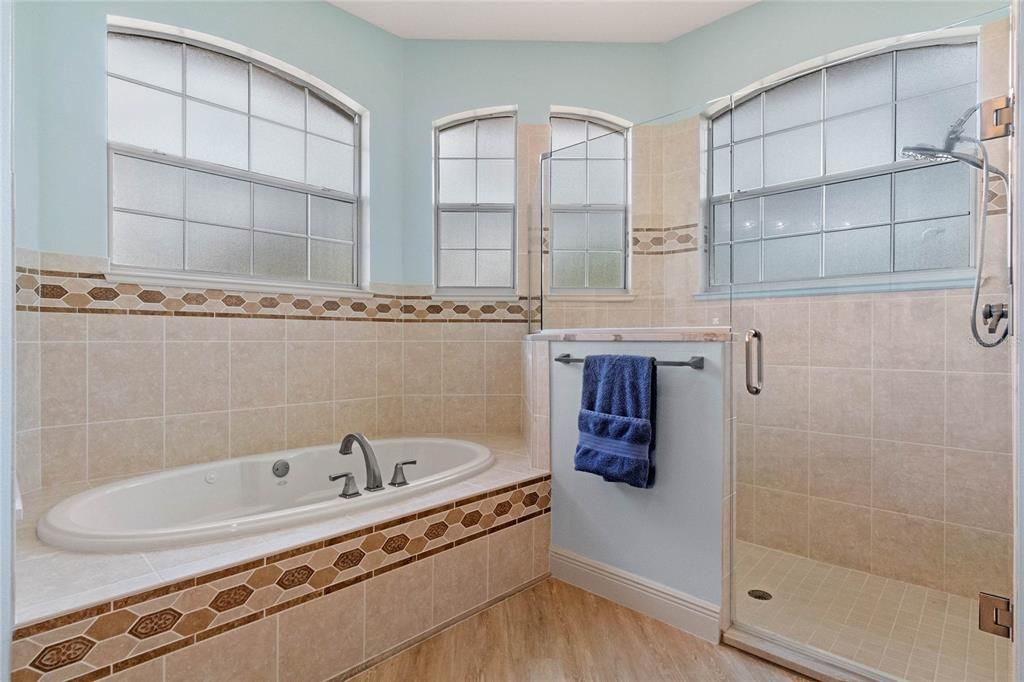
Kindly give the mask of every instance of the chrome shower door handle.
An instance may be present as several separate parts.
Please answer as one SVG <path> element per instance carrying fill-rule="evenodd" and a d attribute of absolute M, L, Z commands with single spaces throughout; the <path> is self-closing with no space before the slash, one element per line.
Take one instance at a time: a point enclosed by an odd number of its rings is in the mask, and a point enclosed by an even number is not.
<path fill-rule="evenodd" d="M 763 388 L 763 336 L 759 330 L 755 329 L 751 329 L 746 332 L 745 341 L 745 370 L 746 390 L 752 395 L 759 395 Z M 756 341 L 756 383 L 753 377 L 753 357 L 754 341 Z"/>

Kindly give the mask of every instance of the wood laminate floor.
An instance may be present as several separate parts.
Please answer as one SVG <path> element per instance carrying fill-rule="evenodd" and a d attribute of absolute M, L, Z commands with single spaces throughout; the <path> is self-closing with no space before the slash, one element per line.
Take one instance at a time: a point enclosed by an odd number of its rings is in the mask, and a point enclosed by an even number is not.
<path fill-rule="evenodd" d="M 494 680 L 499 681 L 611 680 L 644 682 L 653 680 L 764 682 L 803 680 L 803 677 L 728 647 L 712 645 L 660 622 L 559 581 L 550 578 L 486 610 L 381 663 L 354 678 L 357 682 Z"/>

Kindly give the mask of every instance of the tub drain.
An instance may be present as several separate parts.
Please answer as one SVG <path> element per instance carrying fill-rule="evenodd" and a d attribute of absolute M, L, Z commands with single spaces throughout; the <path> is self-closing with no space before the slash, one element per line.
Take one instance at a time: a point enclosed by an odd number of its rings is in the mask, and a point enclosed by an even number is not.
<path fill-rule="evenodd" d="M 773 598 L 772 594 L 764 590 L 757 589 L 753 589 L 747 592 L 749 596 L 757 600 L 767 601 Z"/>

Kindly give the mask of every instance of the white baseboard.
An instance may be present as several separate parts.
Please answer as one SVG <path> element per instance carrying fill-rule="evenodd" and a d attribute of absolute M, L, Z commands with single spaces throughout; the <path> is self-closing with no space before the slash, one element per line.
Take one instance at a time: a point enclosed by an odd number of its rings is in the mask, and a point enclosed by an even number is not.
<path fill-rule="evenodd" d="M 553 546 L 550 552 L 550 564 L 552 576 L 658 620 L 713 643 L 718 643 L 720 638 L 719 606 L 675 590 L 628 572 Z"/>

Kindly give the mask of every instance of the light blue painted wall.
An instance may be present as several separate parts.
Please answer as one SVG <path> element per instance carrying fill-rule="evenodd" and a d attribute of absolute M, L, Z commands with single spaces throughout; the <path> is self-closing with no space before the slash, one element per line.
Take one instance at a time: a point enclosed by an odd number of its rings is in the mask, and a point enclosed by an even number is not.
<path fill-rule="evenodd" d="M 372 240 L 379 245 L 402 244 L 402 136 L 403 119 L 401 39 L 326 4 L 319 2 L 19 2 L 16 8 L 16 118 L 18 245 L 49 251 L 106 256 L 105 15 L 121 15 L 181 26 L 226 38 L 271 55 L 318 76 L 371 110 L 371 207 Z M 402 256 L 400 248 L 374 248 L 370 274 L 382 281 L 402 281 Z"/>
<path fill-rule="evenodd" d="M 897 0 L 808 2 L 804 0 L 763 0 L 754 5 L 682 36 L 666 44 L 669 97 L 673 109 L 695 109 L 712 99 L 728 95 L 775 72 L 830 52 L 884 38 L 943 28 L 958 22 L 968 21 L 984 13 L 1007 8 L 1006 1 L 950 0 Z M 981 18 L 980 24 L 996 19 L 996 13 Z"/>
<path fill-rule="evenodd" d="M 544 122 L 550 104 L 596 108 L 639 122 L 682 108 L 691 116 L 702 103 L 805 59 L 872 39 L 939 27 L 1004 4 L 989 2 L 807 2 L 767 0 L 671 42 L 657 45 L 402 40 L 322 2 L 22 2 L 16 5 L 16 155 L 19 246 L 87 255 L 106 254 L 104 30 L 106 14 L 118 14 L 183 26 L 227 38 L 272 55 L 321 77 L 371 110 L 371 277 L 378 282 L 430 283 L 432 275 L 431 122 L 439 117 L 473 108 L 506 104 L 518 104 L 521 122 Z"/>
<path fill-rule="evenodd" d="M 649 119 L 670 109 L 665 83 L 667 76 L 663 45 L 650 45 L 472 41 L 414 41 L 405 43 L 406 131 L 405 218 L 406 222 L 405 275 L 407 282 L 428 283 L 432 281 L 433 216 L 432 211 L 432 122 L 444 116 L 476 108 L 517 104 L 519 123 L 546 123 L 551 104 L 592 108 L 635 121 Z"/>

